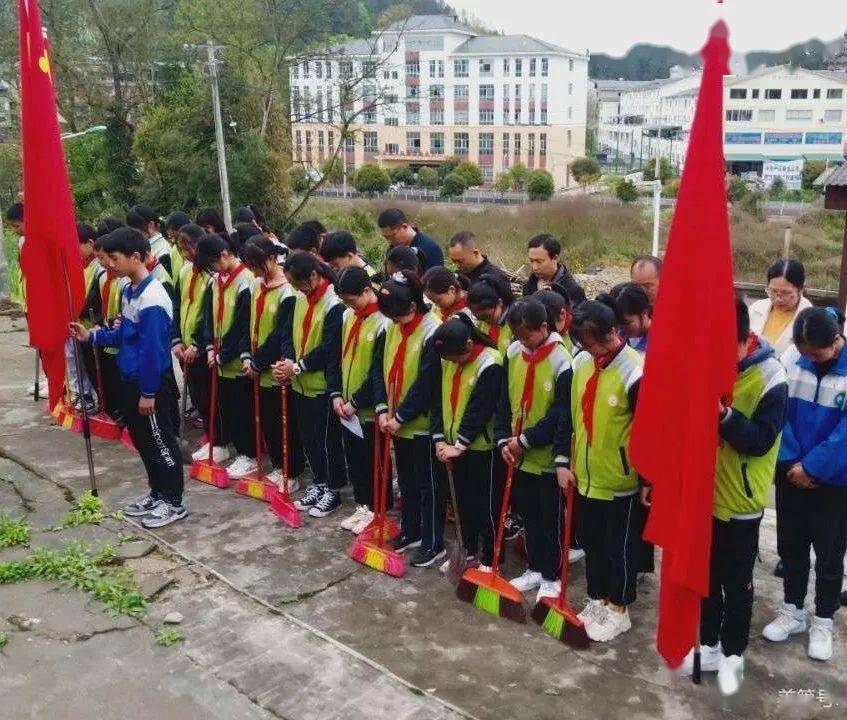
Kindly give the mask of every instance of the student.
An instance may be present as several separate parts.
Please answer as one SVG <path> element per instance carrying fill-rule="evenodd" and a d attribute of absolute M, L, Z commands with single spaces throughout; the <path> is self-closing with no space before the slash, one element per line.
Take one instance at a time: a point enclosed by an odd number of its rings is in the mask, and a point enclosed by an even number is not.
<path fill-rule="evenodd" d="M 815 612 L 809 629 L 808 656 L 824 662 L 832 657 L 833 616 L 839 605 L 847 531 L 847 360 L 843 329 L 844 318 L 832 308 L 808 308 L 799 314 L 793 328 L 793 345 L 782 358 L 788 377 L 787 420 L 784 429 L 776 473 L 777 540 L 779 554 L 785 565 L 784 602 L 775 619 L 764 628 L 763 637 L 774 642 L 782 642 L 792 635 L 805 632 L 807 623 L 804 606 L 810 568 L 810 546 L 815 551 Z"/>
<path fill-rule="evenodd" d="M 506 351 L 513 341 L 513 337 L 508 322 L 508 313 L 514 298 L 509 281 L 499 273 L 486 273 L 481 276 L 478 281 L 472 284 L 468 292 L 467 298 L 468 306 L 476 321 L 477 328 L 494 342 L 501 354 L 505 355 Z"/>
<path fill-rule="evenodd" d="M 644 289 L 635 283 L 623 283 L 612 288 L 608 295 L 613 299 L 621 333 L 628 343 L 642 355 L 646 354 L 649 331 L 652 323 L 652 307 L 649 297 Z"/>
<path fill-rule="evenodd" d="M 6 222 L 14 234 L 18 236 L 17 251 L 17 264 L 19 271 L 19 278 L 18 295 L 14 299 L 18 300 L 23 310 L 26 311 L 26 280 L 20 267 L 20 256 L 25 242 L 24 229 L 24 207 L 22 202 L 16 202 L 7 208 L 5 215 Z"/>
<path fill-rule="evenodd" d="M 737 692 L 743 678 L 744 666 L 743 654 L 748 644 L 753 602 L 753 573 L 758 551 L 759 529 L 765 506 L 769 503 L 770 491 L 780 445 L 780 435 L 784 423 L 787 394 L 786 375 L 771 346 L 750 331 L 750 319 L 746 303 L 738 298 L 736 308 L 739 366 L 732 396 L 732 407 L 720 404 L 718 432 L 720 439 L 716 469 L 712 528 L 709 594 L 701 603 L 700 633 L 701 641 L 701 670 L 718 672 L 718 685 L 725 696 Z M 684 662 L 682 672 L 690 675 L 693 665 L 693 649 Z M 649 488 L 643 488 L 641 496 L 649 496 Z"/>
<path fill-rule="evenodd" d="M 282 424 L 280 386 L 275 383 L 270 370 L 272 364 L 281 358 L 281 337 L 277 331 L 279 314 L 285 312 L 283 308 L 286 300 L 294 297 L 295 291 L 287 280 L 283 268 L 280 264 L 280 256 L 285 254 L 285 249 L 260 233 L 256 233 L 242 247 L 242 258 L 256 278 L 251 285 L 249 332 L 242 340 L 242 372 L 251 382 L 259 377 L 260 385 L 259 398 L 261 426 L 263 439 L 273 470 L 267 477 L 273 483 L 282 486 L 283 452 L 281 434 Z M 289 492 L 299 490 L 299 481 L 295 480 L 302 470 L 302 464 L 291 461 L 288 468 L 291 475 L 288 485 Z M 290 460 L 296 444 L 293 440 L 292 426 L 289 421 L 287 446 Z"/>
<path fill-rule="evenodd" d="M 67 373 L 67 382 L 71 405 L 81 411 L 84 404 L 86 415 L 91 416 L 97 413 L 98 405 L 102 408 L 104 399 L 98 397 L 95 402 L 94 380 L 96 382 L 96 366 L 90 346 L 81 347 L 82 375 L 78 374 L 74 355 L 73 340 L 69 337 L 65 343 L 65 354 Z M 104 271 L 97 259 L 95 246 L 96 232 L 93 226 L 84 222 L 77 222 L 76 226 L 83 266 L 83 275 L 86 299 L 79 317 L 80 323 L 89 329 L 93 325 L 89 311 L 96 314 L 99 284 L 99 275 Z"/>
<path fill-rule="evenodd" d="M 319 257 L 319 252 L 326 229 L 317 220 L 304 222 L 293 229 L 287 239 L 287 245 L 292 252 L 297 251 L 303 251 Z"/>
<path fill-rule="evenodd" d="M 570 330 L 573 319 L 573 309 L 570 298 L 564 288 L 557 283 L 552 283 L 549 288 L 537 291 L 533 296 L 543 303 L 548 313 L 548 322 L 551 328 L 560 335 L 562 344 L 573 358 L 579 350 L 571 337 Z"/>
<path fill-rule="evenodd" d="M 426 259 L 426 265 L 430 267 L 444 265 L 444 257 L 442 249 L 433 238 L 425 234 L 410 224 L 405 214 L 397 208 L 390 208 L 382 211 L 379 215 L 377 221 L 381 234 L 391 247 L 404 246 L 415 248 L 421 251 Z"/>
<path fill-rule="evenodd" d="M 469 313 L 467 306 L 467 296 L 468 284 L 467 279 L 457 275 L 443 266 L 437 266 L 429 269 L 425 274 L 422 281 L 426 296 L 433 304 L 432 312 L 442 323 L 455 314 L 462 312 Z"/>
<path fill-rule="evenodd" d="M 161 263 L 169 276 L 171 275 L 170 254 L 171 248 L 159 230 L 160 219 L 150 207 L 145 205 L 135 205 L 127 212 L 126 221 L 127 226 L 137 229 L 151 244 L 151 255 Z M 148 265 L 153 264 L 148 261 Z"/>
<path fill-rule="evenodd" d="M 379 359 L 382 369 L 382 379 L 377 388 L 377 411 L 380 432 L 392 434 L 398 480 L 402 497 L 401 534 L 393 543 L 399 553 L 415 548 L 410 557 L 410 564 L 415 567 L 428 567 L 443 559 L 446 554 L 443 541 L 444 519 L 446 504 L 446 480 L 435 456 L 434 446 L 429 431 L 429 412 L 433 395 L 437 390 L 439 358 L 432 344 L 432 337 L 439 323 L 424 300 L 422 287 L 416 275 L 410 271 L 403 271 L 394 275 L 379 289 L 378 300 L 380 311 L 392 321 L 386 331 L 383 355 Z"/>
<path fill-rule="evenodd" d="M 169 243 L 170 247 L 169 255 L 170 259 L 169 272 L 176 286 L 184 262 L 184 258 L 181 252 L 177 240 L 179 231 L 183 226 L 193 223 L 187 213 L 180 211 L 173 211 L 166 218 L 164 223 L 165 233 L 165 239 Z"/>
<path fill-rule="evenodd" d="M 520 593 L 539 588 L 537 599 L 556 596 L 560 589 L 562 497 L 554 472 L 553 438 L 560 422 L 569 427 L 569 401 L 571 382 L 571 357 L 562 345 L 560 335 L 550 330 L 546 308 L 536 297 L 516 299 L 509 314 L 509 321 L 515 340 L 506 352 L 504 390 L 501 394 L 494 428 L 497 445 L 505 462 L 515 466 L 512 495 L 512 508 L 524 519 L 528 566 L 520 576 L 510 581 Z"/>
<path fill-rule="evenodd" d="M 637 511 L 639 480 L 628 459 L 628 444 L 642 370 L 642 357 L 619 337 L 614 310 L 601 302 L 587 301 L 575 309 L 572 330 L 575 339 L 584 349 L 574 359 L 570 402 L 575 454 L 568 462 L 558 462 L 557 473 L 560 484 L 575 483 L 579 496 L 579 515 L 578 532 L 581 546 L 585 552 L 588 601 L 580 615 L 590 639 L 606 643 L 632 627 L 627 607 L 635 601 L 638 552 L 643 522 L 643 515 Z M 565 457 L 569 454 L 570 434 L 560 430 L 555 441 L 558 455 Z"/>
<path fill-rule="evenodd" d="M 250 291 L 253 275 L 230 249 L 230 245 L 220 236 L 208 234 L 197 242 L 195 260 L 200 269 L 213 273 L 209 292 L 205 294 L 202 322 L 201 347 L 205 348 L 207 365 L 210 369 L 217 366 L 218 380 L 218 416 L 221 420 L 217 437 L 207 439 L 216 446 L 225 447 L 230 440 L 236 449 L 236 458 L 226 470 L 231 478 L 238 479 L 255 470 L 255 443 L 252 429 L 252 394 L 241 376 L 242 367 L 240 357 L 242 339 L 249 331 L 250 305 Z M 208 455 L 208 445 L 193 453 L 194 459 L 201 460 Z"/>
<path fill-rule="evenodd" d="M 493 420 L 503 383 L 503 358 L 492 340 L 480 331 L 469 316 L 460 314 L 438 327 L 433 335 L 432 344 L 441 359 L 438 382 L 430 415 L 430 428 L 438 460 L 452 466 L 458 513 L 461 521 L 464 546 L 471 564 L 479 563 L 484 570 L 491 570 L 494 542 L 502 498 L 505 467 L 494 443 Z M 447 572 L 447 563 L 441 570 Z"/>
<path fill-rule="evenodd" d="M 401 246 L 397 246 L 391 248 L 386 255 L 384 267 L 386 277 L 392 277 L 395 273 L 407 270 L 414 272 L 420 278 L 422 278 L 428 267 L 425 256 L 416 248 Z"/>
<path fill-rule="evenodd" d="M 380 382 L 382 368 L 378 360 L 384 346 L 386 330 L 390 322 L 379 310 L 376 291 L 365 269 L 357 266 L 350 266 L 342 270 L 336 285 L 337 293 L 347 307 L 343 314 L 339 346 L 341 350 L 341 372 L 335 377 L 342 384 L 329 388 L 333 410 L 339 418 L 349 420 L 357 415 L 365 437 L 360 437 L 347 428 L 343 428 L 343 443 L 347 467 L 353 487 L 356 511 L 341 523 L 341 527 L 358 534 L 372 521 L 375 509 L 372 489 L 376 387 Z M 330 233 L 325 240 L 322 250 L 329 244 L 336 233 Z"/>
<path fill-rule="evenodd" d="M 171 362 L 172 307 L 170 298 L 159 282 L 148 273 L 146 263 L 150 248 L 148 240 L 135 228 L 120 228 L 110 234 L 104 245 L 116 272 L 130 281 L 122 293 L 121 321 L 114 330 L 99 327 L 91 331 L 79 323 L 70 323 L 72 336 L 83 342 L 91 341 L 100 346 L 118 346 L 118 363 L 120 368 L 123 413 L 131 439 L 143 462 L 148 475 L 149 492 L 123 508 L 124 515 L 140 518 L 144 528 L 158 528 L 187 517 L 187 509 L 183 502 L 183 475 L 182 458 L 173 419 L 176 415 L 177 390 Z"/>
<path fill-rule="evenodd" d="M 232 220 L 235 225 L 242 223 L 251 224 L 254 226 L 255 230 L 254 234 L 261 234 L 261 228 L 257 221 L 254 211 L 248 206 L 242 206 L 237 208 L 233 214 Z"/>
<path fill-rule="evenodd" d="M 230 252 L 238 252 L 229 235 L 229 231 L 225 224 L 220 212 L 216 208 L 208 207 L 200 210 L 196 217 L 195 223 L 203 228 L 207 234 L 213 234 L 223 239 L 230 247 Z"/>
<path fill-rule="evenodd" d="M 341 230 L 328 233 L 321 244 L 320 255 L 324 261 L 334 268 L 338 274 L 348 267 L 357 267 L 363 269 L 372 280 L 377 273 L 376 269 L 365 260 L 358 252 L 355 240 L 349 232 Z"/>
<path fill-rule="evenodd" d="M 340 489 L 346 484 L 340 421 L 331 408 L 328 396 L 328 387 L 338 387 L 339 360 L 341 351 L 338 345 L 344 307 L 333 289 L 331 269 L 310 252 L 291 252 L 284 265 L 286 277 L 297 291 L 289 323 L 283 328 L 281 342 L 282 360 L 272 366 L 273 375 L 279 383 L 291 381 L 294 403 L 300 430 L 300 441 L 313 473 L 313 482 L 294 504 L 300 511 L 308 511 L 311 517 L 322 518 L 336 511 L 341 505 Z"/>

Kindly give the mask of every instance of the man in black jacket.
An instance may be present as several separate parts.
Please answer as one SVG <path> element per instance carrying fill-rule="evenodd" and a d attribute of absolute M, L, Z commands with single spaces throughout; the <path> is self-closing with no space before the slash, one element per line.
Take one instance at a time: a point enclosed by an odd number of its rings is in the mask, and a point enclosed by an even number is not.
<path fill-rule="evenodd" d="M 472 284 L 480 279 L 486 273 L 496 273 L 505 277 L 506 273 L 499 267 L 491 262 L 481 251 L 477 243 L 475 234 L 468 231 L 461 231 L 453 236 L 450 241 L 448 251 L 449 258 L 456 264 L 458 274 L 464 275 Z"/>
<path fill-rule="evenodd" d="M 561 247 L 560 243 L 549 234 L 541 234 L 530 239 L 528 243 L 528 259 L 532 273 L 523 288 L 523 295 L 528 297 L 540 289 L 545 289 L 554 283 L 562 286 L 566 291 L 574 307 L 585 301 L 586 296 L 583 290 L 566 267 L 559 262 Z"/>

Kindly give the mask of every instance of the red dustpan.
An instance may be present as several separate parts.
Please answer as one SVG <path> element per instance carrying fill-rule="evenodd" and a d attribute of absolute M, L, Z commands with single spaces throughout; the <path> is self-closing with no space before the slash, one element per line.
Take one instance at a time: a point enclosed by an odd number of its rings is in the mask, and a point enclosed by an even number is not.
<path fill-rule="evenodd" d="M 290 527 L 299 529 L 302 525 L 302 520 L 299 512 L 294 505 L 291 499 L 289 489 L 289 474 L 290 470 L 288 446 L 288 417 L 287 386 L 281 386 L 282 447 L 282 487 L 272 487 L 270 497 L 270 507 L 273 513 Z"/>
<path fill-rule="evenodd" d="M 231 480 L 226 469 L 213 460 L 213 453 L 216 427 L 218 376 L 217 366 L 213 365 L 211 375 L 211 385 L 209 428 L 209 453 L 206 459 L 193 461 L 189 471 L 189 477 L 221 489 L 229 488 Z M 217 347 L 214 352 L 217 356 Z"/>

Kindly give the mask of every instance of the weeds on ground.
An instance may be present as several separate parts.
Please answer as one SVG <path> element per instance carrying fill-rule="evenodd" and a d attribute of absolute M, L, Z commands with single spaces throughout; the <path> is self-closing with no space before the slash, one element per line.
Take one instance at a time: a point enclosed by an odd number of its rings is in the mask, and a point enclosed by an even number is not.
<path fill-rule="evenodd" d="M 62 520 L 59 525 L 51 529 L 57 531 L 69 527 L 73 527 L 85 524 L 98 524 L 103 520 L 107 518 L 121 519 L 121 512 L 110 512 L 105 508 L 101 499 L 92 495 L 90 492 L 85 492 L 78 501 L 76 505 Z"/>
<path fill-rule="evenodd" d="M 0 632 L 0 649 L 4 648 L 8 643 L 8 636 L 4 633 Z"/>
<path fill-rule="evenodd" d="M 168 647 L 184 640 L 184 636 L 182 632 L 178 630 L 169 628 L 162 628 L 157 635 L 154 642 L 159 646 Z"/>
<path fill-rule="evenodd" d="M 24 520 L 11 518 L 8 514 L 0 512 L 0 549 L 18 545 L 27 545 L 30 539 L 30 528 Z"/>

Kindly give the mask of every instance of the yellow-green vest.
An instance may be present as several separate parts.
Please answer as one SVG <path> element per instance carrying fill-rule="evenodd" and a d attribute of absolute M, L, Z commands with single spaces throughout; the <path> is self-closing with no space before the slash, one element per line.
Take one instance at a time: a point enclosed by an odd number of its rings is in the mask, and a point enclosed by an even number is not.
<path fill-rule="evenodd" d="M 464 365 L 445 360 L 441 360 L 441 385 L 442 417 L 445 440 L 448 444 L 454 445 L 459 440 L 458 433 L 463 418 L 474 389 L 481 374 L 492 365 L 502 365 L 503 359 L 501 353 L 496 349 L 484 347 L 478 356 Z M 475 438 L 465 438 L 470 441 L 469 449 L 483 451 L 494 449 L 493 434 L 493 424 L 491 420 Z M 461 376 L 455 413 L 451 406 L 451 394 L 456 374 Z"/>
<path fill-rule="evenodd" d="M 580 352 L 574 360 L 574 371 L 571 396 L 571 408 L 575 437 L 575 445 L 572 468 L 577 477 L 579 494 L 594 499 L 610 500 L 616 495 L 624 495 L 637 491 L 638 477 L 628 458 L 628 449 L 633 413 L 629 405 L 628 392 L 642 375 L 643 357 L 635 350 L 626 344 L 609 365 L 601 371 L 598 379 L 593 414 L 593 441 L 589 446 L 582 405 L 587 383 L 595 371 L 594 358 L 586 351 Z"/>
<path fill-rule="evenodd" d="M 352 309 L 348 308 L 344 312 L 342 324 L 341 361 L 342 397 L 345 402 L 350 402 L 353 394 L 359 390 L 370 374 L 377 342 L 380 335 L 385 333 L 391 321 L 378 311 L 373 313 L 363 320 L 355 350 L 351 344 L 348 354 L 344 355 L 356 316 Z M 356 409 L 360 420 L 371 420 L 374 416 L 374 407 Z"/>
<path fill-rule="evenodd" d="M 179 278 L 180 326 L 179 330 L 180 337 L 184 345 L 189 346 L 193 344 L 196 327 L 202 312 L 203 301 L 206 289 L 211 281 L 211 276 L 207 273 L 202 271 L 197 274 L 194 280 L 194 288 L 191 287 L 194 264 L 186 261 L 179 270 Z"/>
<path fill-rule="evenodd" d="M 211 282 L 212 304 L 212 333 L 213 341 L 220 342 L 221 338 L 226 335 L 232 324 L 236 302 L 241 292 L 248 292 L 254 276 L 248 269 L 244 267 L 224 290 L 221 298 L 221 288 L 216 275 Z M 236 356 L 218 369 L 221 377 L 234 378 L 240 376 L 242 367 L 240 358 Z M 218 324 L 218 311 L 223 301 L 222 321 Z"/>
<path fill-rule="evenodd" d="M 507 350 L 514 341 L 514 337 L 510 326 L 506 323 L 500 326 L 500 330 L 497 342 L 497 349 L 504 358 Z M 491 326 L 490 324 L 475 318 L 475 323 L 480 332 L 488 337 Z"/>
<path fill-rule="evenodd" d="M 268 290 L 265 294 L 263 311 L 256 327 L 257 311 L 259 294 L 264 282 L 260 278 L 256 278 L 251 285 L 251 297 L 249 335 L 251 354 L 258 347 L 264 344 L 273 331 L 276 323 L 277 313 L 282 302 L 295 293 L 294 289 L 287 281 L 277 287 Z M 277 385 L 269 369 L 260 374 L 260 387 L 268 388 Z"/>
<path fill-rule="evenodd" d="M 749 456 L 741 455 L 725 441 L 721 440 L 718 448 L 716 470 L 713 515 L 720 520 L 727 521 L 734 517 L 760 515 L 768 502 L 781 441 L 781 433 L 765 456 Z M 785 372 L 779 361 L 770 357 L 745 369 L 737 376 L 733 393 L 733 411 L 737 410 L 749 418 L 753 416 L 758 405 L 764 395 L 778 385 L 787 381 Z"/>
<path fill-rule="evenodd" d="M 99 292 L 99 285 L 98 281 L 100 274 L 105 272 L 99 262 L 93 257 L 90 262 L 83 268 L 83 273 L 85 292 L 86 298 L 96 284 Z M 87 316 L 80 319 L 81 323 L 86 327 L 92 327 L 91 319 Z"/>
<path fill-rule="evenodd" d="M 109 289 L 108 297 L 103 300 L 103 290 L 108 278 L 107 272 L 103 272 L 98 277 L 99 289 L 102 303 L 101 312 L 105 324 L 121 315 L 122 296 L 124 288 L 128 282 L 128 279 L 123 277 L 113 277 Z M 118 347 L 103 347 L 102 350 L 105 354 L 113 355 L 117 355 Z"/>
<path fill-rule="evenodd" d="M 170 258 L 171 274 L 174 279 L 180 277 L 181 271 L 184 265 L 188 263 L 180 252 L 178 247 L 176 244 L 172 244 L 168 253 Z"/>
<path fill-rule="evenodd" d="M 323 295 L 314 307 L 311 326 L 302 351 L 301 346 L 303 342 L 303 324 L 308 306 L 307 297 L 302 293 L 297 291 L 294 309 L 292 335 L 296 358 L 298 360 L 323 343 L 323 333 L 325 317 L 330 310 L 341 302 L 335 293 L 333 286 L 330 284 Z M 304 371 L 292 378 L 292 388 L 297 392 L 308 397 L 316 397 L 326 392 L 327 386 L 324 368 L 312 371 Z"/>

